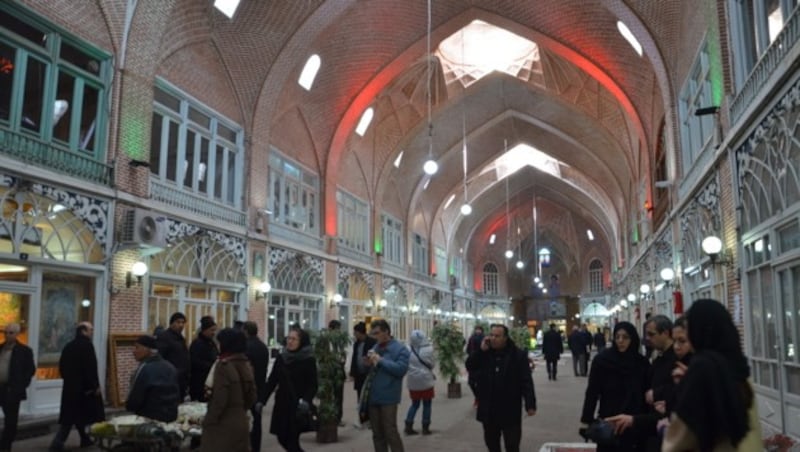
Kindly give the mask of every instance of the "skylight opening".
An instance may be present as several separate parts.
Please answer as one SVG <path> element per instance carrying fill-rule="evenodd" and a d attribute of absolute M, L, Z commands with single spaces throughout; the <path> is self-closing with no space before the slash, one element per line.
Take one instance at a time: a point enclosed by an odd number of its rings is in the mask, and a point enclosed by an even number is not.
<path fill-rule="evenodd" d="M 394 164 L 395 168 L 399 168 L 400 167 L 404 151 L 401 151 L 397 157 L 394 161 Z"/>
<path fill-rule="evenodd" d="M 364 136 L 364 135 L 370 124 L 372 119 L 373 119 L 374 111 L 372 107 L 370 107 L 364 111 L 356 129 L 356 133 L 360 136 Z"/>
<path fill-rule="evenodd" d="M 435 53 L 442 65 L 446 83 L 457 81 L 461 82 L 465 88 L 485 76 L 495 71 L 500 71 L 528 82 L 532 73 L 542 73 L 539 49 L 536 43 L 499 27 L 479 20 L 475 20 L 454 34 L 442 41 Z"/>
<path fill-rule="evenodd" d="M 493 167 L 488 168 L 483 172 L 495 170 L 497 180 L 500 180 L 513 174 L 525 166 L 531 166 L 543 172 L 553 175 L 554 177 L 561 178 L 561 167 L 569 167 L 562 162 L 527 144 L 519 144 L 496 159 Z"/>
<path fill-rule="evenodd" d="M 310 56 L 305 65 L 297 82 L 304 88 L 309 91 L 313 84 L 316 76 L 321 65 L 321 59 L 316 53 Z"/>
<path fill-rule="evenodd" d="M 451 204 L 454 200 L 455 198 L 455 194 L 452 194 L 447 201 L 444 206 L 444 209 L 447 209 Z"/>
<path fill-rule="evenodd" d="M 627 26 L 620 20 L 617 24 L 618 29 L 621 34 L 628 42 L 633 48 L 640 57 L 643 55 L 643 50 L 641 45 L 633 34 Z"/>
<path fill-rule="evenodd" d="M 496 238 L 496 234 L 492 234 L 490 237 L 489 241 L 490 245 L 493 245 L 495 242 Z"/>
<path fill-rule="evenodd" d="M 426 190 L 428 187 L 430 183 L 431 179 L 427 179 L 423 187 L 423 190 Z"/>
<path fill-rule="evenodd" d="M 240 0 L 215 0 L 214 7 L 216 8 L 230 19 L 232 19 L 238 7 Z"/>
<path fill-rule="evenodd" d="M 593 241 L 594 240 L 594 236 L 592 231 L 591 229 L 587 229 L 586 234 L 587 232 L 587 237 L 589 241 Z"/>

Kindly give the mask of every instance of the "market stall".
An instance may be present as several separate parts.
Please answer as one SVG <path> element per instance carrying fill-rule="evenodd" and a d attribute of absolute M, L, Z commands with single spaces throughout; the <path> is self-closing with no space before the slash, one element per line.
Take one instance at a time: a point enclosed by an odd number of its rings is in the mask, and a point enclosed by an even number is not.
<path fill-rule="evenodd" d="M 178 450 L 187 439 L 201 436 L 202 432 L 201 424 L 206 412 L 207 404 L 200 402 L 188 402 L 178 406 L 178 418 L 173 422 L 166 423 L 140 416 L 132 415 L 124 415 L 115 417 L 107 421 L 93 424 L 89 432 L 99 448 L 106 451 L 141 451 L 156 452 Z"/>

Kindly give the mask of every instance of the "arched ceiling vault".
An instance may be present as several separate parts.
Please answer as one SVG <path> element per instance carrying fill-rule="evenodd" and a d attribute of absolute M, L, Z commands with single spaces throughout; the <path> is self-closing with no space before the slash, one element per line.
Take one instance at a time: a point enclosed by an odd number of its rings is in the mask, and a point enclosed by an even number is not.
<path fill-rule="evenodd" d="M 686 6 L 684 1 L 672 2 L 553 0 L 522 2 L 515 0 L 432 0 L 432 51 L 441 41 L 478 18 L 539 44 L 543 77 L 527 81 L 495 73 L 466 88 L 445 84 L 439 64 L 433 65 L 432 83 L 427 77 L 426 36 L 426 0 L 318 1 L 294 7 L 282 3 L 245 1 L 236 26 L 246 43 L 258 37 L 270 42 L 268 49 L 258 52 L 270 61 L 269 70 L 243 77 L 252 61 L 240 51 L 234 61 L 228 50 L 241 43 L 225 42 L 224 24 L 214 22 L 216 39 L 240 99 L 253 99 L 253 132 L 259 142 L 281 142 L 283 148 L 303 162 L 317 162 L 324 182 L 326 234 L 335 233 L 335 192 L 340 186 L 400 218 L 413 230 L 433 237 L 440 246 L 463 242 L 469 250 L 503 215 L 504 188 L 502 182 L 488 176 L 486 170 L 504 151 L 504 145 L 528 144 L 568 165 L 566 182 L 552 177 L 547 186 L 536 188 L 537 196 L 559 205 L 596 230 L 615 259 L 621 251 L 632 206 L 641 205 L 639 197 L 649 191 L 650 148 L 662 118 L 670 129 L 672 119 L 662 114 L 673 98 L 665 55 L 671 55 L 671 48 L 659 48 L 657 43 L 672 42 L 677 25 L 675 10 Z M 468 219 L 450 215 L 444 205 L 451 194 L 462 192 L 463 174 L 461 170 L 462 120 L 466 129 L 468 156 L 468 191 L 476 211 Z M 434 153 L 443 169 L 429 182 L 419 169 L 428 152 L 427 88 L 433 86 Z M 322 68 L 312 90 L 305 91 L 295 83 L 306 58 L 314 52 L 322 57 Z M 622 17 L 644 45 L 644 57 L 638 56 L 616 30 L 616 20 Z M 352 133 L 360 116 L 369 105 L 377 110 L 373 124 L 363 138 Z M 522 194 L 526 188 L 525 174 L 536 174 L 530 168 L 513 177 Z M 312 136 L 311 140 L 293 142 L 293 136 Z M 402 164 L 396 169 L 392 163 L 402 153 Z M 275 33 L 263 29 L 268 22 Z"/>

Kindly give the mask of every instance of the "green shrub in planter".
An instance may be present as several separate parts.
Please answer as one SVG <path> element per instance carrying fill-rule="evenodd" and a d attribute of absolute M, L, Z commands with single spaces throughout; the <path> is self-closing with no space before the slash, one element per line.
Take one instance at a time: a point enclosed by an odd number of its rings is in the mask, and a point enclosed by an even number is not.
<path fill-rule="evenodd" d="M 318 412 L 320 425 L 338 422 L 337 416 L 336 387 L 343 384 L 346 376 L 342 370 L 343 364 L 346 359 L 350 338 L 347 332 L 339 330 L 326 330 L 312 333 L 312 343 L 316 360 L 318 379 L 317 397 L 319 401 Z"/>
<path fill-rule="evenodd" d="M 530 347 L 530 332 L 526 326 L 520 326 L 509 329 L 509 333 L 510 337 L 519 349 L 528 351 Z"/>
<path fill-rule="evenodd" d="M 436 350 L 439 371 L 440 375 L 451 383 L 455 383 L 460 374 L 460 367 L 463 363 L 465 359 L 465 339 L 459 327 L 454 323 L 441 323 L 434 327 L 431 335 L 431 339 Z"/>

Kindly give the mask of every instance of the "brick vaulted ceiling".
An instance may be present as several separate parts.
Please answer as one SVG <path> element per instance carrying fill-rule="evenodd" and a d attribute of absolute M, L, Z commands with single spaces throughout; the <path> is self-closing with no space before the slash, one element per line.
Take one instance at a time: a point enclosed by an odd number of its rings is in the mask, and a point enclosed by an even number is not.
<path fill-rule="evenodd" d="M 335 233 L 335 193 L 338 186 L 402 219 L 413 230 L 429 234 L 436 243 L 463 250 L 473 263 L 484 259 L 486 238 L 495 232 L 503 244 L 510 218 L 527 240 L 533 232 L 530 212 L 534 201 L 540 206 L 539 227 L 560 233 L 566 217 L 573 226 L 593 229 L 603 245 L 600 254 L 609 259 L 622 259 L 624 241 L 651 191 L 650 175 L 658 129 L 664 121 L 668 143 L 675 131 L 670 115 L 675 91 L 670 64 L 679 27 L 679 11 L 692 5 L 687 1 L 623 0 L 432 0 L 431 51 L 435 50 L 440 42 L 476 19 L 495 25 L 537 43 L 544 77 L 527 81 L 495 72 L 464 89 L 458 84 L 446 84 L 438 60 L 434 60 L 430 86 L 427 82 L 427 2 L 423 0 L 377 0 L 281 1 L 243 0 L 232 21 L 212 11 L 211 1 L 175 0 L 160 55 L 163 63 L 200 41 L 211 41 L 240 106 L 240 119 L 253 138 L 255 152 L 267 152 L 272 145 L 319 173 L 325 182 L 325 233 Z M 570 166 L 559 179 L 528 167 L 517 172 L 508 180 L 511 217 L 506 215 L 506 184 L 485 171 L 504 152 L 504 142 L 510 147 L 525 142 Z M 427 100 L 428 85 L 432 94 L 433 152 L 441 167 L 426 189 L 422 165 L 428 153 Z M 466 128 L 468 155 L 468 189 L 475 212 L 466 218 L 456 212 L 463 196 L 462 125 Z M 323 64 L 312 89 L 307 92 L 296 83 L 300 72 L 310 54 L 319 54 Z M 616 30 L 621 18 L 644 47 L 641 58 Z M 363 138 L 353 132 L 365 108 L 375 108 L 375 120 Z M 583 265 L 586 257 L 574 243 L 559 251 L 570 262 Z M 404 155 L 399 169 L 392 164 L 401 151 Z M 445 203 L 453 193 L 458 200 L 445 210 Z M 562 244 L 579 239 L 562 236 Z"/>

